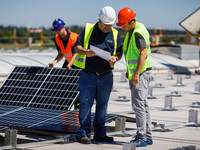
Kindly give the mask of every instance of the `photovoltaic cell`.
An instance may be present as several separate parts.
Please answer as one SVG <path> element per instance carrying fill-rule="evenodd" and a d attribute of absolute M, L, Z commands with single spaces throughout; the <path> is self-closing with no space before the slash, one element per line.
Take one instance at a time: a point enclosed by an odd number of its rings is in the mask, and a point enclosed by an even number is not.
<path fill-rule="evenodd" d="M 70 110 L 70 109 L 77 98 L 78 98 L 79 94 L 78 80 L 79 78 L 80 69 L 71 69 L 69 70 L 64 68 L 60 68 L 38 67 L 16 66 L 3 84 L 0 90 L 0 105 L 7 105 L 23 107 L 29 107 L 46 109 L 63 110 Z"/>
<path fill-rule="evenodd" d="M 59 131 L 76 133 L 80 127 L 78 119 L 78 112 L 68 111 L 63 111 L 47 109 L 42 109 L 27 107 L 22 107 L 3 105 L 5 106 L 0 105 L 0 125 L 10 126 L 17 127 L 21 127 L 38 129 L 55 131 Z"/>
<path fill-rule="evenodd" d="M 36 67 L 16 66 L 10 74 L 2 85 L 0 89 L 0 125 L 18 127 L 32 128 L 37 129 L 70 132 L 77 132 L 80 127 L 78 116 L 78 112 L 74 111 L 69 111 L 75 101 L 79 95 L 78 80 L 81 69 L 71 69 L 69 70 L 62 68 Z M 118 117 L 115 115 L 111 115 L 107 114 L 106 119 L 108 122 L 112 119 Z M 93 122 L 95 114 L 92 112 L 91 117 Z"/>
<path fill-rule="evenodd" d="M 76 111 L 64 111 L 48 109 L 42 109 L 27 107 L 23 107 L 4 105 L 0 105 L 0 125 L 18 127 L 30 128 L 44 130 L 58 131 L 65 132 L 77 133 L 80 126 L 78 118 L 78 112 Z M 106 121 L 108 122 L 117 118 L 117 115 L 107 114 L 106 117 Z M 95 114 L 93 112 L 91 115 L 92 122 L 93 122 Z"/>

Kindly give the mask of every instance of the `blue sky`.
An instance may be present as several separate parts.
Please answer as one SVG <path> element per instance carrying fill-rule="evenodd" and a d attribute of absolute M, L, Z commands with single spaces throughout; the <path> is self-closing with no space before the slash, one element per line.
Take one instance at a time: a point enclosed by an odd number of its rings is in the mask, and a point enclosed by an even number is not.
<path fill-rule="evenodd" d="M 100 10 L 105 6 L 110 6 L 114 8 L 117 15 L 121 8 L 130 7 L 136 14 L 136 20 L 143 23 L 148 28 L 152 29 L 160 27 L 163 29 L 167 29 L 184 30 L 179 24 L 181 21 L 200 7 L 200 0 L 0 0 L 0 24 L 5 26 L 10 25 L 21 26 L 31 28 L 33 27 L 38 28 L 42 26 L 47 28 L 51 27 L 52 23 L 55 18 L 61 18 L 66 24 L 66 26 L 76 25 L 80 26 L 84 26 L 87 22 L 92 23 L 96 23 L 98 20 L 98 15 Z M 113 26 L 116 27 L 116 25 Z"/>

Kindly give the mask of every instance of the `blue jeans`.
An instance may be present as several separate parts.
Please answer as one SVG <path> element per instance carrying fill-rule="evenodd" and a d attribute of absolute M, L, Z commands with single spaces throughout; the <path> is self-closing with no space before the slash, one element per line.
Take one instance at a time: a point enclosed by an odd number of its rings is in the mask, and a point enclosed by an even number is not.
<path fill-rule="evenodd" d="M 91 131 L 91 109 L 93 105 L 94 101 L 95 98 L 96 102 L 96 106 L 94 122 L 93 123 L 95 135 L 106 135 L 105 120 L 107 108 L 108 101 L 109 99 L 113 84 L 113 75 L 112 70 L 111 72 L 101 75 L 97 75 L 93 73 L 85 72 L 81 72 L 80 75 L 79 81 L 80 97 L 79 102 L 80 100 L 79 119 L 79 120 L 81 127 L 79 130 L 79 134 L 80 136 L 87 135 L 89 138 L 89 134 Z"/>

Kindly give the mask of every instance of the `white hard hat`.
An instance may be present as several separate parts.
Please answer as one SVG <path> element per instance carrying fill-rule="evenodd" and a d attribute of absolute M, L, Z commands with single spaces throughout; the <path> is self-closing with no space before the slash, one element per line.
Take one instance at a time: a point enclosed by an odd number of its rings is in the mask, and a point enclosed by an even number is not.
<path fill-rule="evenodd" d="M 109 24 L 110 25 L 114 24 L 114 23 L 116 19 L 116 15 L 115 11 L 112 7 L 108 6 L 106 6 L 103 8 L 102 9 L 99 14 L 99 17 L 101 21 L 105 24 Z"/>

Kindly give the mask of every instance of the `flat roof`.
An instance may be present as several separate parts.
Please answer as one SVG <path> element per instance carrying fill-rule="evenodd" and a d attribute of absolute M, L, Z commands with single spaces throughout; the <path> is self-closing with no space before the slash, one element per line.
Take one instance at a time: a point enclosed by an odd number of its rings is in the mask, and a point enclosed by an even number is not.
<path fill-rule="evenodd" d="M 23 51 L 13 52 L 9 53 L 3 52 L 0 53 L 0 75 L 8 75 L 15 65 L 29 66 L 45 66 L 50 62 L 54 60 L 57 55 L 57 51 L 55 50 L 49 50 L 43 51 L 34 50 L 30 51 Z M 151 53 L 153 66 L 153 69 L 157 70 L 161 70 L 166 69 L 166 70 L 171 69 L 174 67 L 191 68 L 197 68 L 199 64 L 199 60 L 184 60 L 171 56 L 165 54 L 157 53 Z M 115 64 L 115 68 L 114 71 L 126 71 L 126 66 L 124 56 L 122 59 Z M 61 61 L 55 64 L 55 67 L 61 67 L 64 62 L 64 57 Z"/>

